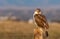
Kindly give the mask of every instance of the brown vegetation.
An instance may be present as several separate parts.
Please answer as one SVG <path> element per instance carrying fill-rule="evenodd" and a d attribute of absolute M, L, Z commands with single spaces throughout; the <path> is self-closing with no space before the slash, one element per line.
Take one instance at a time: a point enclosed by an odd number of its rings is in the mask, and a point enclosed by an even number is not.
<path fill-rule="evenodd" d="M 0 39 L 32 39 L 33 37 L 33 29 L 35 28 L 33 24 L 30 24 L 26 22 L 20 21 L 21 22 L 13 21 L 0 21 Z M 50 28 L 49 29 L 49 39 L 60 39 L 60 30 L 59 32 L 60 28 L 60 24 L 58 23 L 49 23 Z"/>

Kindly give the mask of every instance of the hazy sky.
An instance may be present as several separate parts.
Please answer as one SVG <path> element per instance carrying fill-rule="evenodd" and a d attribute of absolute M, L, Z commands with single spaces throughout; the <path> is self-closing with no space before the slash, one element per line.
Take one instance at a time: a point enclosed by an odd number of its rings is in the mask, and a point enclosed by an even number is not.
<path fill-rule="evenodd" d="M 60 0 L 0 0 L 0 7 L 13 6 L 26 7 L 49 7 L 52 6 L 50 7 L 56 6 L 54 7 L 59 6 L 60 6 Z"/>

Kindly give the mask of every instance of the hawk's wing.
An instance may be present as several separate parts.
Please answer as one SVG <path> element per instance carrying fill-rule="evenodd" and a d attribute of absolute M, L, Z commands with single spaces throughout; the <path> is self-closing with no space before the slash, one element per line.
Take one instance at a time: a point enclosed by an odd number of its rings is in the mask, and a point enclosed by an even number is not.
<path fill-rule="evenodd" d="M 35 21 L 38 26 L 41 27 L 47 27 L 47 25 L 45 26 L 43 25 L 47 23 L 46 21 L 47 21 L 44 15 L 36 14 L 35 16 L 34 14 Z"/>
<path fill-rule="evenodd" d="M 35 16 L 34 14 L 35 21 L 37 25 L 37 26 L 42 27 L 44 27 L 44 25 L 41 20 L 39 15 L 37 13 Z"/>
<path fill-rule="evenodd" d="M 49 26 L 47 20 L 45 16 L 41 14 L 40 17 L 41 15 L 42 22 L 44 22 L 44 25 L 48 30 Z"/>

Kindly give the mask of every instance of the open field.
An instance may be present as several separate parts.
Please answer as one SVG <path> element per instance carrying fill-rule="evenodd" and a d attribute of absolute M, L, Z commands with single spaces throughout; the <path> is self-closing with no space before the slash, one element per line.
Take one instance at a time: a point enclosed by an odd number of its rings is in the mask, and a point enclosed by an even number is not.
<path fill-rule="evenodd" d="M 4 21 L 2 22 L 1 20 L 0 25 L 0 39 L 33 39 L 33 33 L 34 25 L 32 24 L 30 24 L 26 22 L 22 22 L 10 21 Z M 49 39 L 60 39 L 60 24 L 58 23 L 49 23 L 50 28 L 49 29 Z"/>

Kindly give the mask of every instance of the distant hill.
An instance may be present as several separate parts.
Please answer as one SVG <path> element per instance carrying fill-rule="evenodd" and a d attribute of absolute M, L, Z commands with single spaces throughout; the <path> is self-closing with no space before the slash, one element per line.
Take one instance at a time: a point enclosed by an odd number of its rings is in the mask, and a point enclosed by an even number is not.
<path fill-rule="evenodd" d="M 0 12 L 0 16 L 15 16 L 21 19 L 22 20 L 27 20 L 33 17 L 33 15 L 34 9 L 15 9 L 17 10 L 13 9 L 9 9 L 3 10 L 1 8 Z M 48 20 L 51 20 L 54 19 L 52 20 L 57 19 L 55 20 L 59 19 L 60 21 L 60 9 L 47 9 L 45 10 L 46 9 L 42 10 L 44 15 L 46 16 Z"/>

